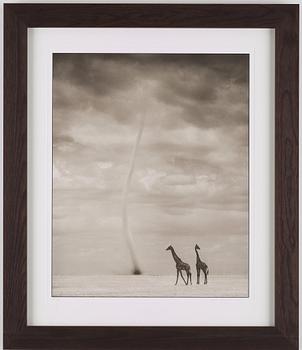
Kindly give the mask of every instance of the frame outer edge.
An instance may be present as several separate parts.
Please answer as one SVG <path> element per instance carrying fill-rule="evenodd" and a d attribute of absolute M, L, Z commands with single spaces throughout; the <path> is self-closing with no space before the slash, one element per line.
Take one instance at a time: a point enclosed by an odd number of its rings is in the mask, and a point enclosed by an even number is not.
<path fill-rule="evenodd" d="M 4 227 L 3 231 L 4 243 L 4 262 L 3 281 L 4 291 L 3 295 L 4 323 L 4 348 L 9 348 L 14 334 L 18 334 L 26 328 L 27 310 L 27 287 L 26 283 L 27 265 L 27 177 L 27 53 L 27 29 L 15 12 L 13 7 L 4 5 L 4 127 L 4 149 L 3 153 L 4 161 Z"/>
<path fill-rule="evenodd" d="M 298 350 L 298 344 L 299 325 L 298 314 L 298 243 L 299 201 L 298 197 L 299 189 L 299 160 L 298 156 L 299 146 L 299 81 L 298 77 L 299 67 L 299 7 L 292 4 L 284 14 L 282 20 L 276 30 L 276 59 L 279 63 L 276 67 L 276 92 L 275 101 L 276 105 L 275 122 L 275 247 L 275 320 L 276 326 L 283 336 Z"/>
<path fill-rule="evenodd" d="M 181 348 L 186 345 L 192 348 L 220 349 L 222 342 L 226 349 L 246 349 L 281 350 L 298 349 L 298 148 L 298 75 L 298 21 L 299 5 L 293 5 L 175 5 L 175 11 L 170 14 L 166 7 L 154 4 L 134 5 L 137 10 L 142 10 L 144 14 L 141 18 L 130 4 L 117 5 L 95 4 L 96 12 L 92 14 L 94 8 L 92 4 L 86 6 L 69 4 L 71 11 L 67 14 L 59 10 L 60 4 L 4 4 L 4 195 L 4 348 L 9 349 L 49 349 L 80 348 L 99 349 L 101 345 L 116 349 L 127 348 L 135 349 L 140 342 L 149 349 L 165 344 L 163 348 Z M 90 26 L 106 27 L 113 23 L 118 27 L 128 27 L 136 23 L 145 23 L 141 27 L 153 27 L 159 24 L 169 28 L 168 21 L 177 27 L 190 27 L 187 20 L 192 20 L 192 27 L 215 27 L 221 17 L 222 27 L 247 28 L 276 28 L 276 40 L 284 46 L 276 45 L 276 59 L 280 64 L 276 69 L 276 127 L 276 169 L 275 196 L 278 200 L 275 211 L 276 235 L 275 243 L 276 261 L 276 278 L 275 301 L 276 327 L 252 327 L 240 328 L 226 327 L 218 328 L 204 327 L 198 331 L 198 327 L 180 328 L 173 328 L 165 333 L 157 327 L 130 327 L 126 330 L 119 327 L 32 327 L 26 326 L 27 314 L 27 211 L 27 26 L 54 27 L 61 23 L 63 27 L 86 27 L 90 17 Z M 213 9 L 218 10 L 218 18 L 212 15 Z M 184 9 L 189 12 L 189 17 L 181 15 Z M 233 12 L 231 6 L 236 6 L 237 11 Z M 127 16 L 131 11 L 132 15 L 127 20 Z"/>

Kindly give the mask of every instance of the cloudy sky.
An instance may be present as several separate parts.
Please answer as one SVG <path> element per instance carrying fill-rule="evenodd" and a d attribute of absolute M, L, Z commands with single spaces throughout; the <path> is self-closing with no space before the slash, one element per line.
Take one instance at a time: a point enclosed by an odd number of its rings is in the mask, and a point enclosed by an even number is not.
<path fill-rule="evenodd" d="M 53 266 L 55 275 L 80 274 L 128 274 L 131 270 L 131 264 L 122 229 L 122 193 L 141 117 L 145 116 L 145 124 L 137 156 L 129 197 L 129 224 L 134 236 L 142 269 L 146 274 L 175 274 L 175 268 L 170 255 L 164 249 L 172 243 L 181 258 L 195 268 L 194 246 L 197 242 L 201 248 L 201 256 L 208 264 L 213 274 L 246 274 L 248 263 L 248 55 L 241 55 L 107 54 L 53 54 L 54 77 L 53 82 Z"/>

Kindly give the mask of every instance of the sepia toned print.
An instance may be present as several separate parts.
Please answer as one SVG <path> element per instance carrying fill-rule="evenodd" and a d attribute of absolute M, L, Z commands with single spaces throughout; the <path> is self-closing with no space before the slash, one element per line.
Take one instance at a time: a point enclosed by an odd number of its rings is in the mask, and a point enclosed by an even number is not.
<path fill-rule="evenodd" d="M 53 54 L 53 221 L 52 244 L 52 296 L 135 297 L 248 297 L 249 237 L 249 178 L 249 55 L 239 54 L 62 54 Z"/>

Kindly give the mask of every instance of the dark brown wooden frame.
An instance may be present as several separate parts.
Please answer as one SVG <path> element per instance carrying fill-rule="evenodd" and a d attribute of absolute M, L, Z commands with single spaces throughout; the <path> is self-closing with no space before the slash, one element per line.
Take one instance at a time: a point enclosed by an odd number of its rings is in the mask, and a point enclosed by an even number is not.
<path fill-rule="evenodd" d="M 4 349 L 192 349 L 208 349 L 281 350 L 298 349 L 298 62 L 299 12 L 298 5 L 153 5 L 45 4 L 5 4 L 4 9 L 4 154 Z M 270 327 L 57 327 L 39 327 L 27 326 L 27 31 L 28 27 L 155 27 L 202 28 L 271 28 L 275 29 L 275 171 L 275 327 Z"/>

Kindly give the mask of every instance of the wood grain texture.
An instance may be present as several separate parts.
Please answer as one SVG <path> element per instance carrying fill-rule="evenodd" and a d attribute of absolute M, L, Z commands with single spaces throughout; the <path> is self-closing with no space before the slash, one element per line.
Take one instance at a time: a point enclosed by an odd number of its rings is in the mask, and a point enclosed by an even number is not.
<path fill-rule="evenodd" d="M 9 4 L 19 16 L 26 23 L 28 27 L 149 27 L 202 28 L 211 28 L 215 27 L 226 28 L 275 28 L 280 19 L 292 11 L 291 7 L 295 7 L 295 5 L 222 5 L 218 5 L 154 4 L 150 5 L 140 4 L 121 4 L 117 5 L 113 4 L 100 5 L 92 4 L 59 4 L 14 4 Z"/>
<path fill-rule="evenodd" d="M 298 106 L 299 38 L 299 24 L 298 11 L 293 10 L 283 17 L 276 30 L 276 67 L 275 142 L 275 308 L 276 326 L 294 345 L 299 346 L 297 337 L 298 331 L 298 213 L 298 166 L 299 162 L 298 155 L 298 127 Z"/>
<path fill-rule="evenodd" d="M 124 349 L 135 350 L 150 349 L 161 350 L 159 349 L 180 350 L 188 349 L 225 350 L 267 350 L 271 349 L 278 350 L 291 350 L 296 349 L 293 345 L 289 343 L 285 337 L 281 335 L 275 327 L 244 327 L 240 328 L 236 327 L 182 327 L 28 327 L 24 333 L 9 340 L 12 349 L 114 349 L 119 350 Z"/>
<path fill-rule="evenodd" d="M 4 349 L 206 349 L 283 350 L 298 349 L 298 11 L 298 5 L 150 5 L 26 4 L 5 4 L 4 9 L 5 19 L 4 40 L 4 213 Z M 86 327 L 28 327 L 26 320 L 26 299 L 27 228 L 26 224 L 27 210 L 27 30 L 31 27 L 143 27 L 214 28 L 275 28 L 276 40 L 275 164 L 275 327 Z"/>
<path fill-rule="evenodd" d="M 20 21 L 13 11 L 8 8 L 5 12 L 4 43 L 5 48 L 4 59 L 4 181 L 4 286 L 4 333 L 18 333 L 26 327 L 26 260 L 27 190 L 27 37 L 25 25 Z"/>

